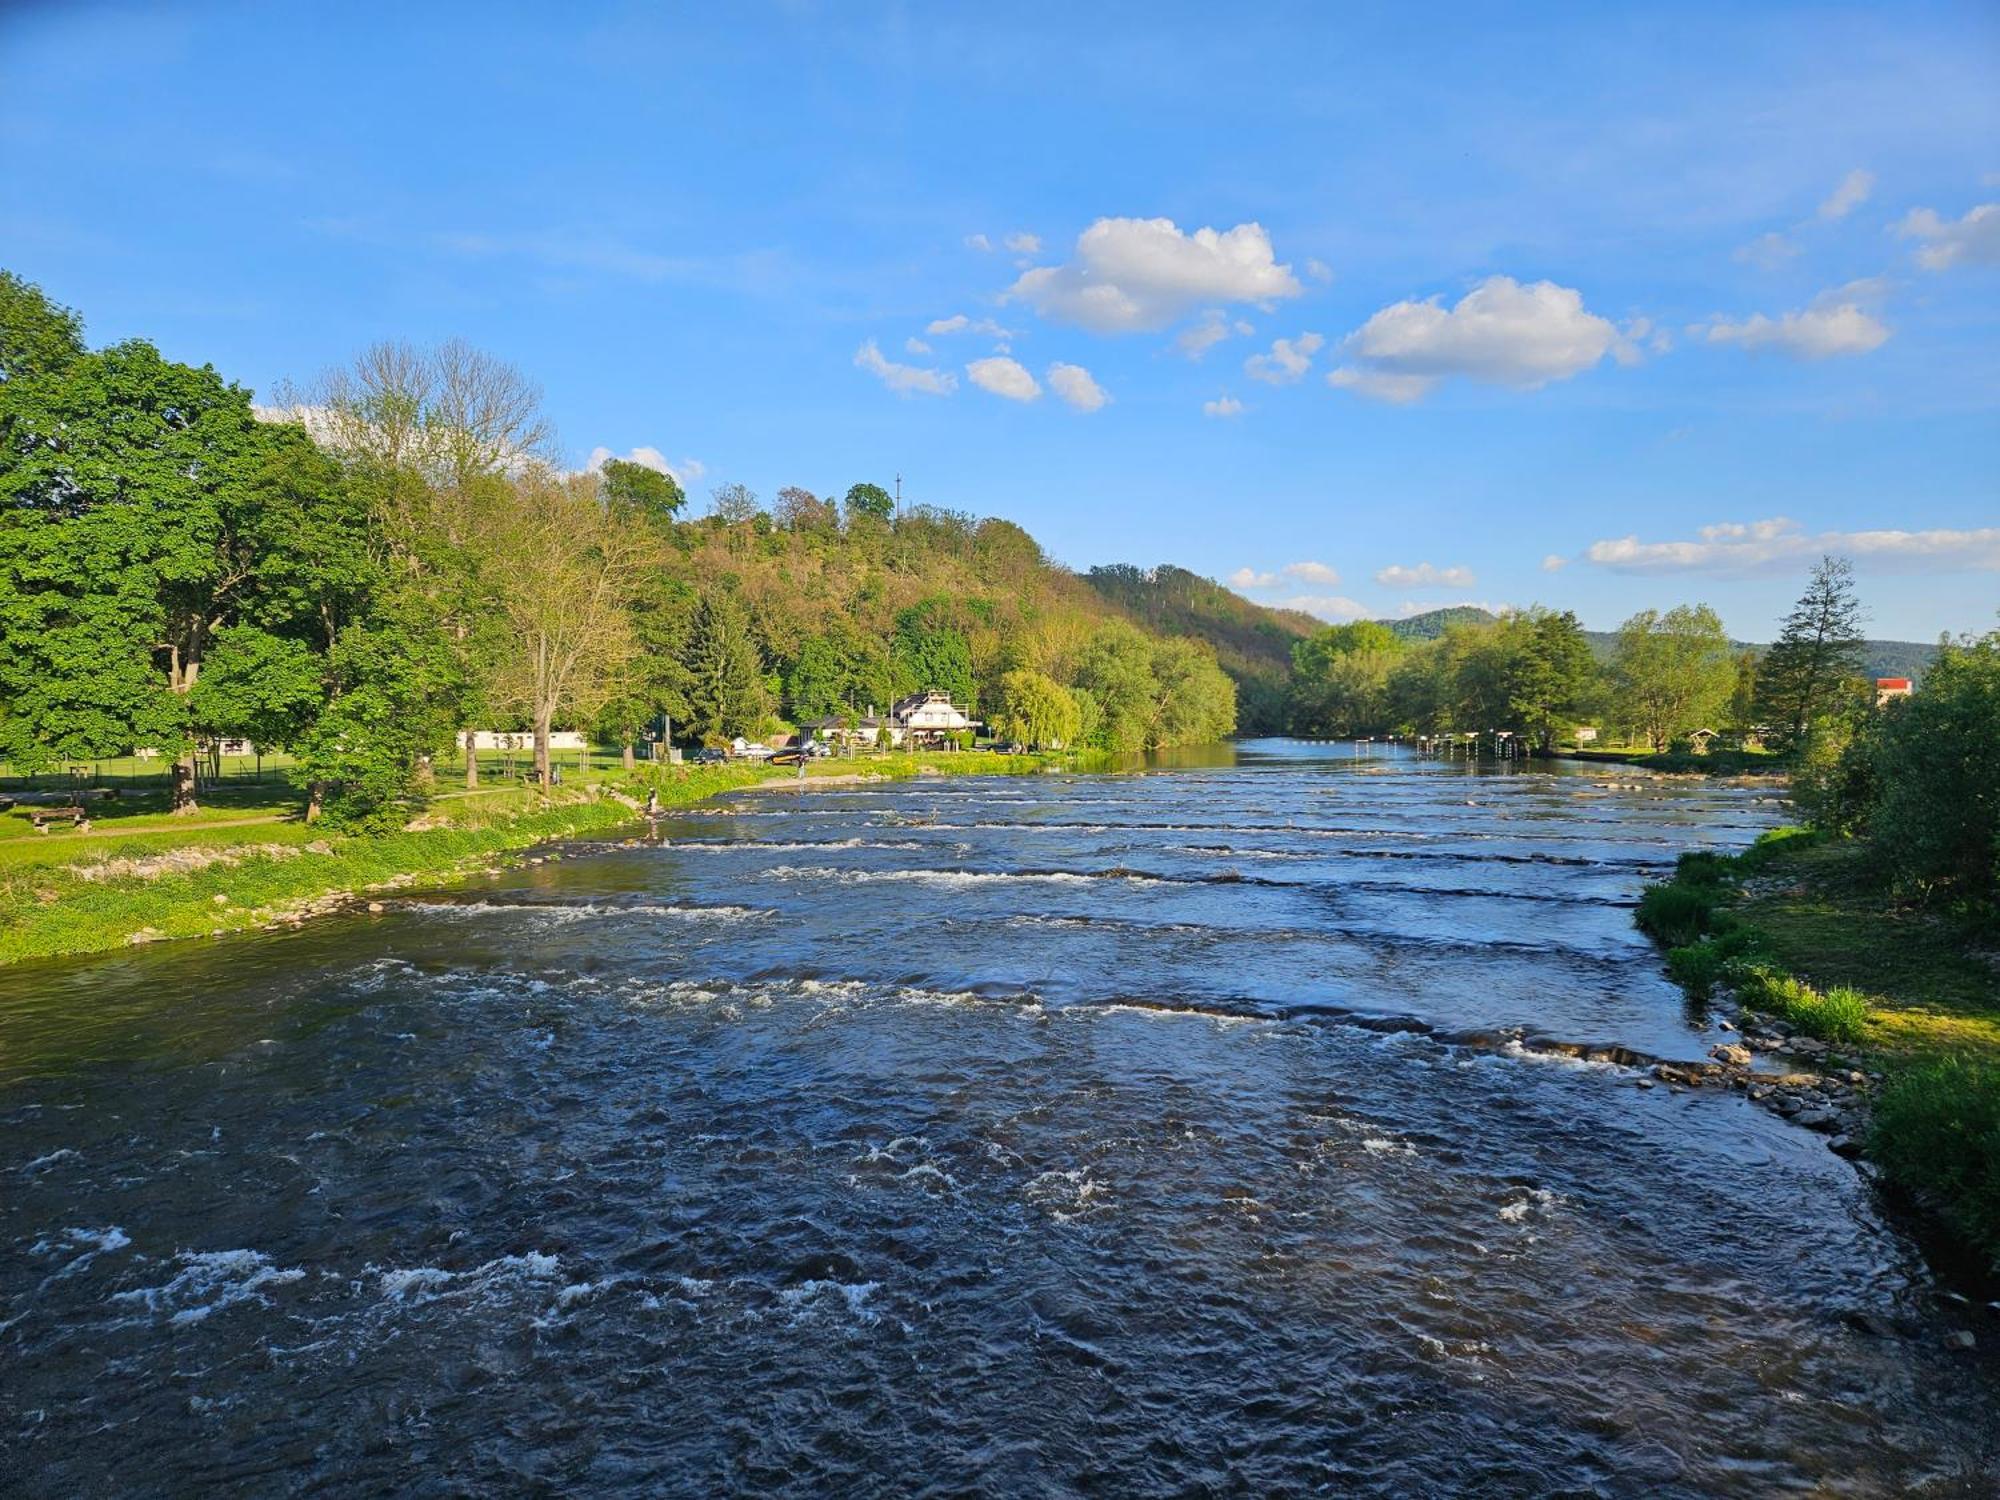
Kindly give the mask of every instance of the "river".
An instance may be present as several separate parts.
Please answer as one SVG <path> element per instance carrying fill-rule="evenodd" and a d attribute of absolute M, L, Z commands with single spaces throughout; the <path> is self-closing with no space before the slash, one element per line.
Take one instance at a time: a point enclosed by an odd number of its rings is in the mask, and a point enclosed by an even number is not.
<path fill-rule="evenodd" d="M 1638 1088 L 1638 1069 L 1547 1052 L 1540 1038 L 1699 1058 L 1712 1041 L 1630 922 L 1636 892 L 1689 845 L 1742 846 L 1783 815 L 1769 791 L 1599 767 L 1476 768 L 1348 747 L 1254 741 L 1132 775 L 941 779 L 740 796 L 501 876 L 273 932 L 0 973 L 0 1489 L 10 1494 L 847 1494 L 1880 1495 L 1989 1492 L 2000 1411 L 1991 1356 L 1947 1350 L 1953 1307 L 1852 1164 L 1731 1092 Z"/>

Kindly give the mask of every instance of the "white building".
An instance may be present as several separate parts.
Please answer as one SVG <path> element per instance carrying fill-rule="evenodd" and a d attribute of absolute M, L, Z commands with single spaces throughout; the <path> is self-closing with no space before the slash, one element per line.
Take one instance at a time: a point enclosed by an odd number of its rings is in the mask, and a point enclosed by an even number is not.
<path fill-rule="evenodd" d="M 478 730 L 458 732 L 455 740 L 456 748 L 465 750 L 468 734 L 472 737 L 475 747 L 480 750 L 492 750 L 533 751 L 534 737 L 531 731 L 509 732 Z M 585 735 L 576 731 L 551 731 L 549 741 L 551 750 L 582 750 L 588 747 Z"/>

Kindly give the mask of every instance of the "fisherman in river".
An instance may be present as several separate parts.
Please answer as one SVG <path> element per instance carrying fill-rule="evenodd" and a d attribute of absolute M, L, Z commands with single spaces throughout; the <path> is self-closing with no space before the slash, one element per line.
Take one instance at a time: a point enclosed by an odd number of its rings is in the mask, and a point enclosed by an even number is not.
<path fill-rule="evenodd" d="M 645 808 L 645 816 L 649 819 L 656 819 L 660 812 L 660 804 L 656 788 L 649 790 Z"/>

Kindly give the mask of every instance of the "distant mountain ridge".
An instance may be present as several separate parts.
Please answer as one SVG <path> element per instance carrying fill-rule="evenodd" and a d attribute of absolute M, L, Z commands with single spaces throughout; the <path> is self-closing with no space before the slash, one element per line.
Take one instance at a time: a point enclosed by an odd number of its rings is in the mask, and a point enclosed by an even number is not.
<path fill-rule="evenodd" d="M 1872 639 L 1864 642 L 1864 673 L 1870 677 L 1901 676 L 1920 679 L 1936 657 L 1938 647 L 1932 643 Z M 1436 638 L 1453 625 L 1493 623 L 1499 616 L 1478 606 L 1462 605 L 1446 607 L 1397 620 L 1379 621 L 1396 634 L 1410 640 L 1427 640 Z M 1609 659 L 1615 646 L 1615 632 L 1586 630 L 1585 634 L 1600 659 Z M 1732 641 L 1732 648 L 1761 653 L 1769 649 L 1768 643 Z"/>

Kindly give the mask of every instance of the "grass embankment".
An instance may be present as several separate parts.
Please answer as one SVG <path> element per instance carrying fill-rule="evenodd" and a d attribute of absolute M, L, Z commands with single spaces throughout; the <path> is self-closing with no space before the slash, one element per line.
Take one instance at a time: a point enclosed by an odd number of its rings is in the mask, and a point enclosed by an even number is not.
<path fill-rule="evenodd" d="M 222 789 L 193 817 L 176 818 L 165 812 L 165 790 L 128 793 L 116 803 L 94 803 L 91 831 L 35 834 L 20 816 L 0 816 L 0 963 L 113 949 L 129 943 L 218 934 L 288 920 L 315 901 L 374 888 L 443 881 L 535 844 L 630 822 L 636 812 L 613 793 L 641 799 L 652 789 L 666 808 L 685 806 L 725 792 L 797 779 L 797 766 L 733 763 L 713 766 L 642 767 L 634 773 L 604 772 L 549 792 L 513 785 L 441 794 L 410 827 L 393 833 L 342 835 L 307 826 L 274 786 Z M 1025 774 L 1060 766 L 1103 769 L 1074 757 L 902 753 L 809 762 L 807 779 L 896 779 L 927 774 Z"/>
<path fill-rule="evenodd" d="M 1868 1150 L 1887 1178 L 1936 1210 L 1948 1225 L 2000 1269 L 2000 972 L 1958 923 L 1896 902 L 1862 839 L 1829 840 L 1797 828 L 1769 832 L 1742 855 L 1684 854 L 1673 881 L 1647 889 L 1638 913 L 1638 923 L 1667 948 L 1668 970 L 1697 999 L 1727 983 L 1746 1007 L 1778 1016 L 1799 1030 L 1858 1055 L 1886 1078 L 1874 1102 Z"/>

